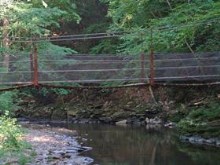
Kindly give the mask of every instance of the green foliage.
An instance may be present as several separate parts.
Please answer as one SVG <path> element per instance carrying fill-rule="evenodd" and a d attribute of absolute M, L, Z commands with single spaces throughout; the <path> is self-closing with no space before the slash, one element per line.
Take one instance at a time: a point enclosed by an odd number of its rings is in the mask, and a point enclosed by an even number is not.
<path fill-rule="evenodd" d="M 17 159 L 19 164 L 21 165 L 25 165 L 26 163 L 30 162 L 32 155 L 25 153 L 27 149 L 31 149 L 31 146 L 27 143 L 23 141 L 22 140 L 21 138 L 23 134 L 23 132 L 20 126 L 20 125 L 17 124 L 16 119 L 10 118 L 7 113 L 5 115 L 1 116 L 0 117 L 0 159 L 2 164 L 6 159 L 6 162 L 11 159 L 10 158 L 14 159 L 16 158 Z"/>
<path fill-rule="evenodd" d="M 76 11 L 76 7 L 74 3 L 70 1 L 57 0 L 53 0 L 53 2 L 49 1 L 44 1 L 34 0 L 28 1 L 24 0 L 22 1 L 18 0 L 14 0 L 13 3 L 9 4 L 5 6 L 0 6 L 0 20 L 7 19 L 10 25 L 6 26 L 0 26 L 0 36 L 2 36 L 4 30 L 8 32 L 8 37 L 14 39 L 10 41 L 10 49 L 19 50 L 25 50 L 30 52 L 30 48 L 31 44 L 29 43 L 17 43 L 14 38 L 21 40 L 30 40 L 31 38 L 42 37 L 46 37 L 51 35 L 59 28 L 61 23 L 65 21 L 67 22 L 70 21 L 79 22 L 80 18 Z M 1 48 L 0 52 L 6 52 L 5 48 Z M 54 50 L 61 50 L 57 47 L 53 46 Z M 51 48 L 52 44 L 48 47 Z M 55 52 L 58 53 L 60 52 Z"/>
<path fill-rule="evenodd" d="M 0 149 L 12 150 L 16 150 L 20 148 L 21 146 L 20 142 L 19 141 L 20 136 L 21 138 L 22 132 L 20 126 L 16 124 L 16 119 L 14 119 L 10 118 L 7 114 L 5 115 L 0 117 L 0 139 L 1 143 L 0 144 Z"/>
<path fill-rule="evenodd" d="M 37 6 L 42 7 L 42 5 L 46 8 L 57 8 L 62 11 L 65 11 L 65 13 L 60 20 L 61 22 L 65 21 L 66 22 L 76 21 L 78 23 L 80 22 L 81 18 L 78 13 L 77 11 L 77 7 L 74 1 L 70 0 L 41 0 L 43 1 L 36 0 L 32 0 L 32 4 L 33 2 L 34 6 Z"/>
<path fill-rule="evenodd" d="M 94 54 L 98 54 L 105 53 L 109 54 L 111 53 L 115 54 L 116 52 L 116 48 L 119 43 L 119 41 L 118 40 L 114 40 L 110 39 L 108 40 L 104 40 L 100 42 L 100 43 L 95 46 L 91 48 L 90 52 Z"/>
<path fill-rule="evenodd" d="M 79 24 L 70 23 L 68 24 L 64 23 L 62 31 L 72 34 L 83 34 L 98 33 L 102 33 L 107 31 L 111 23 L 111 19 L 107 17 L 106 18 L 107 10 L 107 5 L 103 3 L 102 3 L 98 0 L 75 0 L 75 1 L 77 8 L 77 13 L 81 16 L 81 20 Z M 107 39 L 95 39 L 91 40 L 87 40 L 78 42 L 74 42 L 74 45 L 73 44 L 69 44 L 70 46 L 74 46 L 75 51 L 76 50 L 81 53 L 115 53 L 116 47 L 115 41 L 111 42 L 111 40 Z"/>
<path fill-rule="evenodd" d="M 36 99 L 40 106 L 40 104 L 41 104 L 45 105 L 56 102 L 57 97 L 58 98 L 62 98 L 66 96 L 71 93 L 71 90 L 60 88 L 49 88 L 43 87 L 41 88 L 29 88 L 25 90 L 23 90 L 19 93 L 19 97 L 23 98 Z"/>
<path fill-rule="evenodd" d="M 145 51 L 147 52 L 151 46 L 151 42 L 153 39 L 153 46 L 156 51 L 171 52 L 184 52 L 193 50 L 196 51 L 216 51 L 220 49 L 220 41 L 219 43 L 220 29 L 219 19 L 220 13 L 220 2 L 211 0 L 201 1 L 175 1 L 171 0 L 165 1 L 157 0 L 153 1 L 147 0 L 141 0 L 137 1 L 129 0 L 102 0 L 109 5 L 109 9 L 108 16 L 112 18 L 113 22 L 110 29 L 118 31 L 124 31 L 129 33 L 120 39 L 124 42 L 118 47 L 118 51 L 129 53 L 136 53 Z M 151 39 L 151 29 L 153 37 Z"/>
<path fill-rule="evenodd" d="M 0 113 L 3 114 L 7 112 L 11 115 L 13 114 L 13 110 L 14 111 L 19 107 L 15 104 L 14 100 L 15 96 L 16 98 L 17 92 L 13 91 L 9 91 L 7 92 L 1 93 L 0 96 Z"/>
<path fill-rule="evenodd" d="M 71 93 L 70 90 L 68 90 L 61 88 L 55 88 L 51 89 L 53 92 L 60 96 L 64 96 L 70 94 Z"/>
<path fill-rule="evenodd" d="M 46 54 L 50 55 L 53 55 L 53 58 L 60 59 L 67 54 L 72 54 L 77 53 L 77 52 L 69 48 L 58 46 L 60 45 L 56 45 L 49 42 L 40 42 L 42 43 L 38 44 L 38 53 L 40 57 L 40 58 L 44 58 L 46 57 L 40 55 L 44 55 Z"/>
<path fill-rule="evenodd" d="M 209 105 L 201 107 L 194 109 L 189 113 L 187 117 L 183 119 L 178 123 L 178 127 L 180 131 L 186 134 L 197 134 L 205 136 L 216 136 L 220 137 L 220 104 L 218 103 L 210 103 Z"/>
<path fill-rule="evenodd" d="M 201 121 L 205 122 L 209 121 L 216 120 L 220 119 L 220 104 L 218 103 L 210 103 L 209 105 L 201 107 L 197 109 L 192 111 L 188 116 L 190 118 L 196 121 Z"/>
<path fill-rule="evenodd" d="M 177 123 L 182 119 L 186 117 L 189 113 L 189 110 L 185 103 L 184 104 L 180 104 L 180 105 L 176 107 L 176 112 L 174 113 L 169 114 L 168 116 L 168 120 L 173 122 Z"/>
<path fill-rule="evenodd" d="M 31 0 L 33 1 L 22 1 L 16 0 L 11 4 L 7 6 L 8 7 L 3 6 L 4 10 L 1 11 L 0 19 L 1 18 L 7 17 L 7 20 L 8 18 L 10 24 L 8 28 L 9 28 L 10 32 L 10 36 L 17 37 L 29 37 L 44 36 L 49 34 L 50 32 L 50 27 L 54 28 L 59 26 L 61 19 L 67 18 L 73 20 L 79 21 L 79 17 L 74 10 L 75 10 L 74 4 L 70 3 L 70 1 L 66 1 L 56 0 L 52 3 L 51 2 L 47 5 L 45 2 L 41 1 Z M 69 12 L 71 9 L 71 13 Z"/>
<path fill-rule="evenodd" d="M 51 88 L 51 89 L 43 87 L 44 88 L 39 89 L 41 90 L 37 89 L 38 90 L 38 94 L 42 95 L 44 97 L 49 96 L 47 95 L 54 94 L 60 96 L 64 96 L 69 94 L 70 92 L 71 91 L 61 88 Z"/>

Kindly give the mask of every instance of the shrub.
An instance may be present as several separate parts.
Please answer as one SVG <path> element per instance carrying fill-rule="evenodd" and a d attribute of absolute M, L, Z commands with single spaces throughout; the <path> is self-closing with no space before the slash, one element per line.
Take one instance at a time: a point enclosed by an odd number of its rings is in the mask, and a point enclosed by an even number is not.
<path fill-rule="evenodd" d="M 16 119 L 13 119 L 8 116 L 8 114 L 7 114 L 0 117 L 0 148 L 4 149 L 15 150 L 19 149 L 21 146 L 21 144 L 19 142 L 19 138 L 21 137 L 22 133 L 21 127 L 20 126 L 16 124 Z"/>
<path fill-rule="evenodd" d="M 13 113 L 18 107 L 14 102 L 14 97 L 16 97 L 17 93 L 16 91 L 10 91 L 2 93 L 0 95 L 0 114 L 5 114 L 6 111 L 9 112 L 10 115 L 14 114 Z"/>
<path fill-rule="evenodd" d="M 220 137 L 220 104 L 218 103 L 208 103 L 210 104 L 201 107 L 192 109 L 192 111 L 188 114 L 186 118 L 182 119 L 178 124 L 178 127 L 179 131 L 185 134 L 196 134 L 209 137 L 209 136 L 213 136 Z"/>

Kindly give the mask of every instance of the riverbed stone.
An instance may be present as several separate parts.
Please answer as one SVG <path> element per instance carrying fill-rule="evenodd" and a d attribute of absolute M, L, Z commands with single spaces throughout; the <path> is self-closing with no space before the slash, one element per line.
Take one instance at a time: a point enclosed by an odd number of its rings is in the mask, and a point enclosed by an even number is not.
<path fill-rule="evenodd" d="M 73 149 L 70 149 L 66 150 L 66 153 L 77 153 L 77 150 Z"/>
<path fill-rule="evenodd" d="M 70 153 L 66 153 L 63 157 L 63 158 L 70 159 L 72 156 L 72 154 Z"/>
<path fill-rule="evenodd" d="M 85 124 L 89 123 L 89 119 L 80 119 L 78 123 L 81 124 Z"/>
<path fill-rule="evenodd" d="M 107 124 L 112 122 L 112 118 L 110 117 L 100 117 L 99 120 L 103 123 L 107 123 Z"/>
<path fill-rule="evenodd" d="M 197 138 L 195 142 L 199 144 L 204 144 L 204 139 L 202 138 L 198 138 L 198 140 Z"/>
<path fill-rule="evenodd" d="M 217 138 L 212 138 L 206 139 L 202 137 L 198 136 L 182 136 L 181 135 L 180 140 L 184 142 L 188 142 L 193 144 L 204 145 L 209 145 L 213 146 L 220 147 L 220 140 Z"/>
<path fill-rule="evenodd" d="M 213 138 L 209 138 L 211 139 L 207 139 L 206 138 L 205 143 L 210 144 L 214 144 L 215 143 L 215 139 Z"/>
<path fill-rule="evenodd" d="M 146 124 L 162 124 L 162 120 L 160 118 L 156 117 L 151 119 L 147 117 L 145 120 Z"/>
<path fill-rule="evenodd" d="M 145 122 L 140 120 L 141 119 L 136 118 L 138 119 L 132 121 L 134 122 L 130 123 L 135 126 L 140 126 L 145 124 Z"/>
<path fill-rule="evenodd" d="M 163 127 L 172 128 L 176 127 L 176 124 L 172 122 L 167 122 L 163 125 L 165 126 Z"/>
<path fill-rule="evenodd" d="M 61 159 L 62 157 L 62 156 L 58 154 L 55 154 L 49 157 L 52 159 Z M 48 159 L 47 157 L 46 159 Z"/>
<path fill-rule="evenodd" d="M 220 140 L 217 140 L 216 142 L 216 146 L 220 147 Z"/>
<path fill-rule="evenodd" d="M 88 148 L 82 146 L 76 141 L 76 137 L 69 136 L 61 133 L 61 129 L 57 128 L 55 128 L 53 132 L 51 129 L 46 128 L 38 130 L 37 131 L 35 127 L 35 130 L 31 129 L 29 129 L 29 133 L 25 136 L 25 140 L 32 144 L 33 147 L 36 153 L 36 156 L 31 163 L 31 164 L 40 165 L 55 165 L 53 164 L 64 165 L 68 164 L 75 165 L 88 165 L 90 161 L 84 161 L 88 159 L 86 158 L 88 157 L 79 156 L 79 153 L 88 150 Z"/>
<path fill-rule="evenodd" d="M 65 153 L 66 152 L 61 150 L 61 151 L 54 150 L 56 151 L 52 151 L 52 153 L 58 155 L 59 154 L 60 155 L 64 155 Z"/>
<path fill-rule="evenodd" d="M 122 120 L 115 123 L 117 125 L 121 125 L 126 126 L 127 124 L 127 120 Z"/>

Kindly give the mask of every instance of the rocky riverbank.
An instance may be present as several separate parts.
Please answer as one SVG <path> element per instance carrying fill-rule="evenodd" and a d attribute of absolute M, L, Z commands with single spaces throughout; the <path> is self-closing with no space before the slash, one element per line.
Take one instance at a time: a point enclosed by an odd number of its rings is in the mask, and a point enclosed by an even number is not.
<path fill-rule="evenodd" d="M 27 128 L 27 133 L 24 137 L 24 140 L 31 144 L 33 150 L 35 154 L 34 155 L 33 160 L 28 164 L 33 165 L 52 165 L 56 164 L 63 165 L 88 165 L 92 163 L 93 159 L 86 157 L 80 156 L 80 153 L 83 152 L 90 150 L 91 148 L 80 145 L 77 141 L 76 136 L 77 136 L 76 132 L 68 130 L 61 128 L 56 128 L 52 129 L 52 128 L 46 125 L 26 124 L 22 126 L 28 127 Z"/>
<path fill-rule="evenodd" d="M 103 90 L 89 89 L 73 90 L 70 94 L 63 96 L 59 96 L 49 93 L 47 97 L 41 95 L 33 97 L 31 95 L 21 96 L 23 100 L 20 104 L 20 109 L 15 113 L 19 117 L 23 117 L 31 120 L 34 119 L 42 119 L 54 121 L 55 120 L 64 120 L 70 123 L 76 123 L 89 124 L 93 123 L 116 124 L 125 121 L 126 124 L 131 125 L 144 125 L 154 123 L 160 124 L 166 122 L 166 116 L 168 111 L 163 111 L 163 109 L 166 109 L 161 102 L 154 103 L 152 96 L 149 93 L 148 88 L 144 87 L 139 88 L 121 89 L 113 89 L 109 90 L 107 89 Z"/>
<path fill-rule="evenodd" d="M 181 136 L 180 139 L 182 142 L 185 142 L 197 145 L 206 145 L 220 147 L 220 139 L 218 138 L 204 138 L 200 136 Z"/>
<path fill-rule="evenodd" d="M 153 93 L 149 92 L 149 88 L 145 87 L 134 87 L 136 88 L 116 89 L 83 89 L 67 90 L 49 89 L 43 88 L 30 90 L 26 93 L 21 93 L 20 97 L 22 100 L 19 104 L 19 108 L 15 113 L 17 117 L 23 117 L 29 119 L 44 120 L 55 121 L 53 120 L 63 121 L 75 124 L 90 124 L 97 123 L 123 125 L 129 125 L 153 127 L 157 125 L 168 127 L 174 127 L 177 125 L 179 132 L 183 135 L 193 135 L 204 137 L 208 139 L 213 138 L 220 138 L 220 118 L 219 87 L 214 87 L 176 88 L 154 87 Z"/>

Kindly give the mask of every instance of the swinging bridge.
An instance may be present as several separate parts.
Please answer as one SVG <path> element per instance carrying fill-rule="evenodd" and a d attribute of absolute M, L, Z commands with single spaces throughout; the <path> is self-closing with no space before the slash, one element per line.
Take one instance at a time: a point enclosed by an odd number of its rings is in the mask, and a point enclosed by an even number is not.
<path fill-rule="evenodd" d="M 56 42 L 69 41 L 76 41 L 92 39 L 98 39 L 119 37 L 123 34 L 117 33 L 98 33 L 94 34 L 89 34 L 71 35 L 47 38 L 35 40 L 14 40 L 13 42 L 28 44 L 32 43 L 32 50 L 28 53 L 7 53 L 7 61 L 5 61 L 5 56 L 1 56 L 0 69 L 0 91 L 8 90 L 30 86 L 39 87 L 45 86 L 46 87 L 69 88 L 116 88 L 136 86 L 189 86 L 216 85 L 220 84 L 220 52 L 186 53 L 155 53 L 153 50 L 153 43 L 149 53 L 143 53 L 139 55 L 135 54 L 131 55 L 113 54 L 59 54 L 52 54 L 39 52 L 37 48 L 37 43 L 44 41 Z"/>
<path fill-rule="evenodd" d="M 215 85 L 220 84 L 220 52 L 198 53 L 200 54 L 184 53 L 180 54 L 176 53 L 171 54 L 169 53 L 163 54 L 155 53 L 135 55 L 117 55 L 101 54 L 97 55 L 87 54 L 69 54 L 55 57 L 51 54 L 38 54 L 37 49 L 36 49 L 30 54 L 19 55 L 15 54 L 10 54 L 9 67 L 7 71 L 0 71 L 0 78 L 1 90 L 20 88 L 28 86 L 33 86 L 37 87 L 41 86 L 69 88 L 93 88 L 124 87 L 150 85 L 153 86 L 171 86 L 173 85 L 186 86 Z M 4 62 L 1 62 L 2 69 Z"/>

